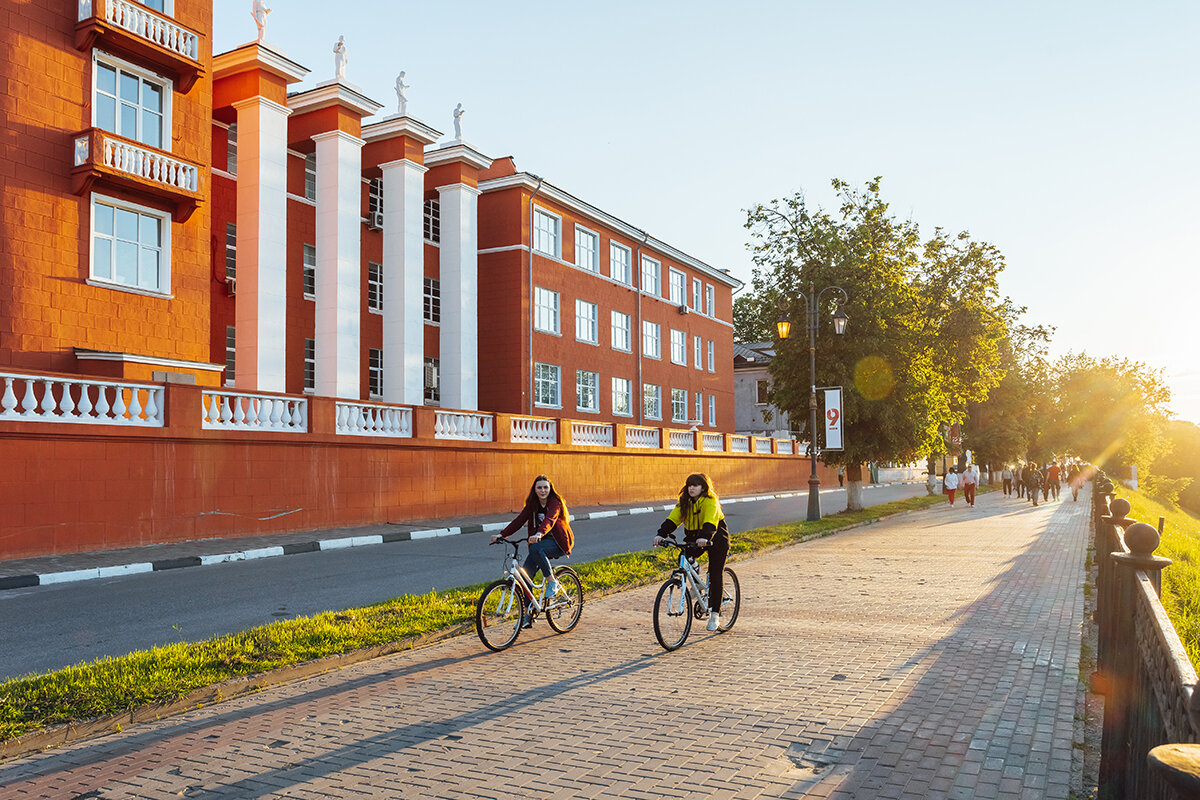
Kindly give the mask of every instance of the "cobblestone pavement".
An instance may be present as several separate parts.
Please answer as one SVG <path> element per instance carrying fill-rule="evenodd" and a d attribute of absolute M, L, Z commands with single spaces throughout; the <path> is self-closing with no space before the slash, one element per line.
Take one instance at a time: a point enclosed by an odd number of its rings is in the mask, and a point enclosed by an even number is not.
<path fill-rule="evenodd" d="M 575 632 L 555 636 L 541 620 L 507 652 L 488 653 L 472 635 L 376 660 L 0 766 L 0 798 L 319 798 L 367 796 L 397 798 L 674 798 L 1067 798 L 1071 785 L 1088 503 L 1030 505 L 996 493 L 981 495 L 976 508 L 941 506 L 736 563 L 743 590 L 742 616 L 729 634 L 708 634 L 699 623 L 684 648 L 666 654 L 653 639 L 650 614 L 656 586 L 590 601 Z"/>

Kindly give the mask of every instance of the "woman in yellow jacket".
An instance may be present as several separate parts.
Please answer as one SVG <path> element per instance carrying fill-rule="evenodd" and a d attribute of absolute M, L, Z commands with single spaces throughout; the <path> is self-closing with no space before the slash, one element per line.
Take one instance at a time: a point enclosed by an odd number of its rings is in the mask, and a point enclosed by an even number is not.
<path fill-rule="evenodd" d="M 720 607 L 723 594 L 723 572 L 729 550 L 729 537 L 728 528 L 717 496 L 707 475 L 697 472 L 689 476 L 680 492 L 678 503 L 660 527 L 653 541 L 655 548 L 661 544 L 665 535 L 672 533 L 681 523 L 685 530 L 684 544 L 708 549 L 709 607 L 710 612 L 707 627 L 708 631 L 716 631 L 720 623 Z"/>

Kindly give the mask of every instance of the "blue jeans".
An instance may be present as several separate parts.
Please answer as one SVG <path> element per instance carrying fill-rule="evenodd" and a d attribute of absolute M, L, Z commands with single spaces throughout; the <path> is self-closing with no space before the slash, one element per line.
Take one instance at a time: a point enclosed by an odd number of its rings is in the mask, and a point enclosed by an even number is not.
<path fill-rule="evenodd" d="M 539 541 L 530 545 L 527 558 L 523 566 L 527 574 L 532 579 L 536 579 L 536 573 L 539 569 L 547 578 L 552 577 L 550 559 L 558 558 L 564 555 L 558 544 L 552 536 L 547 536 Z"/>

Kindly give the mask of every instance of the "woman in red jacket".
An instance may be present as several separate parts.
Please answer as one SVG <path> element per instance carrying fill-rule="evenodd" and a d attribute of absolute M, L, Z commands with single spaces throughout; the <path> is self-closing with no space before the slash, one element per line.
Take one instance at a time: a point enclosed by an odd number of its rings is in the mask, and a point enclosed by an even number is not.
<path fill-rule="evenodd" d="M 540 474 L 534 481 L 521 512 L 504 530 L 492 538 L 493 543 L 507 537 L 525 524 L 529 534 L 529 551 L 523 567 L 532 580 L 536 578 L 536 571 L 541 571 L 547 578 L 546 597 L 554 596 L 559 590 L 559 584 L 554 579 L 549 561 L 570 554 L 573 546 L 573 538 L 567 506 L 546 476 Z"/>

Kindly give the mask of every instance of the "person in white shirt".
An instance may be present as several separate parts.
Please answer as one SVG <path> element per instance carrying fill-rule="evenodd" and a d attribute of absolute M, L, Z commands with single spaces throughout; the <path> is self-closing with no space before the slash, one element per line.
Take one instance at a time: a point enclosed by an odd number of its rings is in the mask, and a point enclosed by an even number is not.
<path fill-rule="evenodd" d="M 944 476 L 944 487 L 949 499 L 949 503 L 952 507 L 955 503 L 955 497 L 959 484 L 959 477 L 954 468 L 951 468 Z"/>
<path fill-rule="evenodd" d="M 975 503 L 975 493 L 978 482 L 978 475 L 973 464 L 968 466 L 961 478 L 964 498 L 969 506 L 974 507 Z"/>
<path fill-rule="evenodd" d="M 1003 484 L 1003 492 L 1005 496 L 1011 496 L 1013 485 L 1013 471 L 1008 464 L 1005 466 L 1001 473 L 1001 476 Z"/>

